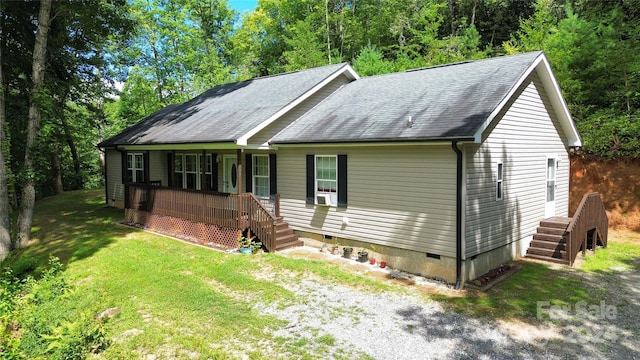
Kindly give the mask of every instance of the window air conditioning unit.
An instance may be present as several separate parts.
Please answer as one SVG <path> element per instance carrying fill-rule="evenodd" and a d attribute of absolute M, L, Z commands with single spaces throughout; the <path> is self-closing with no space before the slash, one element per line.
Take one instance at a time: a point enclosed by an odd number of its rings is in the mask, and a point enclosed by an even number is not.
<path fill-rule="evenodd" d="M 319 194 L 317 195 L 316 196 L 316 204 L 322 206 L 330 206 L 331 204 L 331 202 L 330 195 L 326 194 Z"/>

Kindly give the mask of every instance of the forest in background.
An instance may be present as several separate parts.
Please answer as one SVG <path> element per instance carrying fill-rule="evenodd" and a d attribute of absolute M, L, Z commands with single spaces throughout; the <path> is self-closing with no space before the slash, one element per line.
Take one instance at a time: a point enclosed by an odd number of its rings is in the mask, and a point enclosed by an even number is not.
<path fill-rule="evenodd" d="M 16 1 L 0 0 L 0 244 L 8 244 L 0 255 L 27 240 L 34 199 L 74 189 L 100 187 L 103 181 L 101 155 L 95 144 L 166 105 L 183 102 L 216 85 L 339 62 L 349 62 L 363 77 L 441 64 L 544 49 L 584 141 L 583 153 L 607 159 L 640 158 L 640 0 L 259 0 L 256 10 L 239 15 L 223 0 L 132 0 Z M 9 212 L 20 212 L 16 224 L 9 223 Z"/>

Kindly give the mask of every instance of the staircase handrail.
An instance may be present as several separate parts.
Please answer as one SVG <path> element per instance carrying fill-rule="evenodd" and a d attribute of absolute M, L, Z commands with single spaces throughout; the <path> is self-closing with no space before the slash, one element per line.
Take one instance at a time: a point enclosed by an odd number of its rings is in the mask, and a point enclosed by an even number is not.
<path fill-rule="evenodd" d="M 248 208 L 244 209 L 247 215 L 248 226 L 252 231 L 261 241 L 268 251 L 274 251 L 276 246 L 276 225 L 278 220 L 261 202 L 253 193 L 243 193 L 238 195 L 238 197 L 248 199 Z M 266 229 L 264 225 L 268 225 Z"/>
<path fill-rule="evenodd" d="M 595 192 L 584 195 L 566 230 L 567 234 L 567 255 L 570 267 L 572 266 L 582 244 L 584 253 L 586 251 L 588 231 L 596 229 L 596 236 L 599 236 L 605 248 L 607 244 L 608 230 L 608 218 L 599 193 Z M 594 236 L 594 245 L 598 239 Z"/>

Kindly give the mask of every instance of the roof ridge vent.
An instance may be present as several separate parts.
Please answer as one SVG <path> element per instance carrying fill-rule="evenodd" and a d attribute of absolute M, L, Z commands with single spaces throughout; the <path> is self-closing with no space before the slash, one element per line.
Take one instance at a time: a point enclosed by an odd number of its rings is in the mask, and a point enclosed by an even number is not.
<path fill-rule="evenodd" d="M 464 64 L 474 62 L 474 60 L 465 60 L 467 61 L 463 61 L 452 63 L 444 64 L 431 66 L 419 68 L 405 70 L 405 72 L 413 72 L 431 69 L 438 68 L 449 67 L 451 66 Z"/>

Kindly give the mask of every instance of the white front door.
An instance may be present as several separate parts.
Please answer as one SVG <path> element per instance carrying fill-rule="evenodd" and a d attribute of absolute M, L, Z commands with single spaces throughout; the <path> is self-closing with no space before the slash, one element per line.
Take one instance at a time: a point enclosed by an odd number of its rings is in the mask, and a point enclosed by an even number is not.
<path fill-rule="evenodd" d="M 238 181 L 237 157 L 234 155 L 223 155 L 223 192 L 230 193 L 237 193 L 238 191 L 237 184 L 238 186 Z"/>
<path fill-rule="evenodd" d="M 555 216 L 555 201 L 557 185 L 556 184 L 557 162 L 557 158 L 553 157 L 547 157 L 546 174 L 546 191 L 545 214 L 545 218 L 547 218 Z"/>

